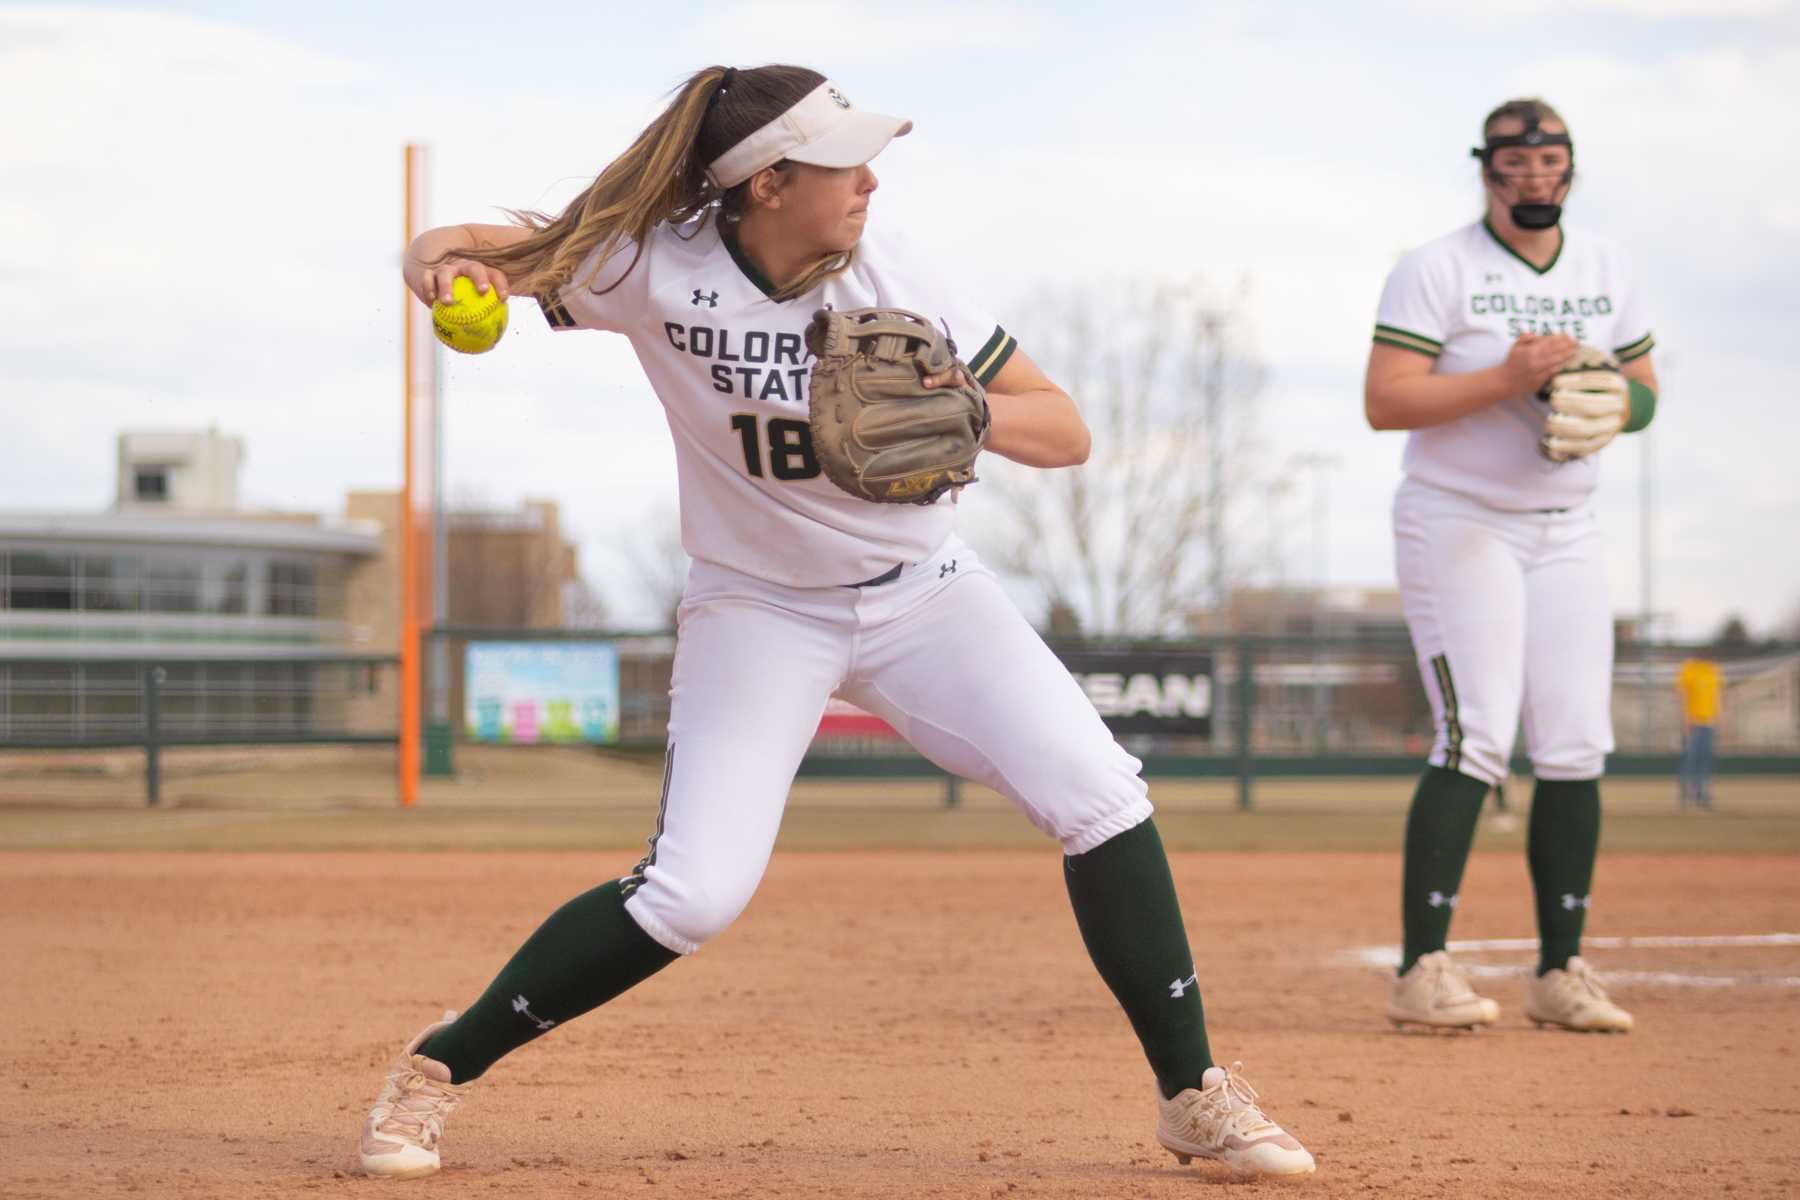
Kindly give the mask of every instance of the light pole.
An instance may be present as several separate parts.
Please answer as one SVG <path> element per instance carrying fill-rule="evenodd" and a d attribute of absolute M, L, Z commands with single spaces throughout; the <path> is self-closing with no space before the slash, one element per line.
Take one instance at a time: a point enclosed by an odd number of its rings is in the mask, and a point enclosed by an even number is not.
<path fill-rule="evenodd" d="M 1639 440 L 1640 624 L 1641 752 L 1652 753 L 1655 749 L 1655 725 L 1654 714 L 1657 691 L 1652 684 L 1651 672 L 1653 664 L 1652 631 L 1654 620 L 1654 525 L 1655 509 L 1654 464 L 1652 429 L 1646 428 L 1636 435 Z M 1661 365 L 1659 383 L 1672 375 L 1673 359 L 1665 357 Z"/>
<path fill-rule="evenodd" d="M 1311 452 L 1293 456 L 1294 468 L 1311 473 L 1313 507 L 1312 522 L 1314 585 L 1311 598 L 1311 630 L 1314 685 L 1312 723 L 1314 750 L 1322 753 L 1326 748 L 1329 711 L 1329 695 L 1324 676 L 1324 664 L 1321 659 L 1324 609 L 1324 595 L 1329 573 L 1328 507 L 1327 498 L 1329 472 L 1341 464 L 1341 456 L 1320 452 Z"/>

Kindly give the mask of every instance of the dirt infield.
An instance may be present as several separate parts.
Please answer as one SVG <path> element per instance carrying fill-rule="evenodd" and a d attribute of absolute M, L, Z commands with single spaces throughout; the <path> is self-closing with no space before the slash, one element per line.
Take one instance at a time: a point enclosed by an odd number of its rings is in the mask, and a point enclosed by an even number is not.
<path fill-rule="evenodd" d="M 717 942 L 609 1006 L 500 1063 L 451 1125 L 445 1173 L 425 1183 L 379 1183 L 353 1176 L 355 1128 L 397 1043 L 444 1007 L 465 1004 L 539 918 L 571 894 L 630 865 L 630 853 L 0 854 L 0 928 L 9 968 L 0 979 L 0 1196 L 313 1197 L 337 1195 L 806 1197 L 1191 1196 L 1225 1176 L 1177 1164 L 1154 1144 L 1150 1080 L 1126 1025 L 1082 954 L 1051 849 L 1029 851 L 783 852 L 743 920 Z M 1395 1035 L 1378 1018 L 1384 976 L 1364 959 L 1394 936 L 1394 854 L 1187 854 L 1174 858 L 1219 1056 L 1243 1059 L 1269 1106 L 1321 1159 L 1305 1194 L 1321 1196 L 1792 1196 L 1800 1185 L 1800 945 L 1657 945 L 1593 950 L 1598 965 L 1638 980 L 1618 990 L 1640 1021 L 1627 1038 L 1536 1032 L 1518 1016 L 1524 980 L 1508 975 L 1486 985 L 1507 1009 L 1500 1028 L 1478 1035 Z M 1791 856 L 1603 856 L 1591 934 L 1688 938 L 1793 932 L 1800 923 L 1800 865 Z M 1531 919 L 1523 862 L 1514 852 L 1475 856 L 1456 936 L 1483 940 L 1527 935 Z M 1493 968 L 1523 966 L 1526 954 L 1496 949 L 1465 956 Z"/>

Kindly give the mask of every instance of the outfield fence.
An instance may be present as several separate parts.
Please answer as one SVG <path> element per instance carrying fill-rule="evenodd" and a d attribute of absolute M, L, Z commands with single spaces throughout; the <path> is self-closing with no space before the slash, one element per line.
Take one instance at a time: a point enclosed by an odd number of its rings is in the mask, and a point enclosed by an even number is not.
<path fill-rule="evenodd" d="M 1405 637 L 1354 637 L 1245 637 L 1158 641 L 1060 641 L 1052 643 L 1149 776 L 1235 779 L 1239 806 L 1252 807 L 1257 777 L 1416 774 L 1432 742 L 1430 705 Z M 143 747 L 149 803 L 159 799 L 159 752 L 168 747 L 397 743 L 398 659 L 387 654 L 221 658 L 0 658 L 0 751 Z M 1614 775 L 1675 774 L 1682 740 L 1681 703 L 1673 683 L 1682 661 L 1701 653 L 1719 664 L 1725 687 L 1716 745 L 1720 774 L 1800 775 L 1800 645 L 1773 643 L 1735 648 L 1665 644 L 1620 646 L 1612 697 L 1617 749 L 1607 768 Z M 665 740 L 675 639 L 669 634 L 447 627 L 428 633 L 449 673 L 442 689 L 450 715 L 438 769 L 453 773 L 453 747 L 471 736 L 464 651 L 471 645 L 499 642 L 609 645 L 617 658 L 617 721 L 609 742 L 595 751 L 655 752 Z M 946 805 L 959 803 L 960 783 L 917 754 L 881 722 L 827 718 L 800 770 L 805 778 L 926 778 L 942 780 Z M 1514 770 L 1530 773 L 1521 755 Z"/>
<path fill-rule="evenodd" d="M 160 802 L 160 752 L 173 747 L 354 744 L 394 745 L 397 741 L 398 657 L 390 655 L 283 656 L 275 657 L 181 657 L 80 659 L 45 657 L 0 658 L 0 750 L 67 750 L 142 747 L 146 758 L 146 795 L 151 806 Z"/>
<path fill-rule="evenodd" d="M 1132 689 L 1133 677 L 1092 669 L 1111 654 L 1152 676 L 1143 690 L 1146 705 L 1174 706 L 1154 665 L 1160 660 L 1180 661 L 1182 673 L 1202 663 L 1208 694 L 1204 721 L 1169 721 L 1170 733 L 1113 712 L 1108 719 L 1123 744 L 1144 761 L 1147 776 L 1235 778 L 1240 807 L 1251 807 L 1257 776 L 1409 775 L 1418 772 L 1432 741 L 1431 711 L 1409 638 L 1365 635 L 1355 637 L 1247 636 L 1145 641 L 1060 640 L 1051 646 L 1075 671 L 1104 714 Z M 1724 681 L 1723 713 L 1717 736 L 1718 770 L 1725 774 L 1800 774 L 1800 644 L 1772 643 L 1738 647 L 1630 643 L 1617 646 L 1612 699 L 1617 747 L 1608 772 L 1625 775 L 1675 774 L 1684 732 L 1675 680 L 1682 661 L 1700 655 L 1718 662 Z M 461 671 L 467 646 L 485 641 L 613 642 L 619 653 L 620 745 L 639 750 L 659 746 L 666 735 L 674 637 L 667 634 L 619 638 L 602 632 L 449 627 L 433 633 L 447 645 L 454 712 L 468 703 Z M 799 772 L 809 778 L 942 778 L 949 806 L 959 799 L 959 784 L 892 735 L 853 721 L 835 730 L 829 716 Z M 1513 760 L 1516 772 L 1530 773 L 1522 753 Z"/>

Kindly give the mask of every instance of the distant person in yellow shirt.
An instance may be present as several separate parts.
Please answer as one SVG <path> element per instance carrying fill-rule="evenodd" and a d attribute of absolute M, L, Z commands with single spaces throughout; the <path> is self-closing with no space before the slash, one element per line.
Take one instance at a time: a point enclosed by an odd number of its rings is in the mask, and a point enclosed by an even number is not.
<path fill-rule="evenodd" d="M 1719 667 L 1709 659 L 1697 655 L 1684 661 L 1678 671 L 1674 684 L 1682 699 L 1684 736 L 1680 773 L 1680 802 L 1683 809 L 1691 805 L 1706 812 L 1713 809 L 1711 784 L 1714 762 L 1715 731 L 1721 708 L 1722 682 Z"/>

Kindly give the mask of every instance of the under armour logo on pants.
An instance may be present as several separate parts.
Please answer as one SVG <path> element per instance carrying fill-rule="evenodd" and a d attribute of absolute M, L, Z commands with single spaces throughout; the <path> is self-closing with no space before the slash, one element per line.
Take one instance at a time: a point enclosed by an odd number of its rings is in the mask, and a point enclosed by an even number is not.
<path fill-rule="evenodd" d="M 1447 907 L 1454 909 L 1457 905 L 1458 894 L 1445 895 L 1439 891 L 1434 890 L 1428 894 L 1427 901 L 1432 908 Z"/>
<path fill-rule="evenodd" d="M 1577 908 L 1586 909 L 1590 907 L 1591 896 L 1576 897 L 1572 894 L 1564 894 L 1561 898 L 1561 905 L 1565 910 L 1572 911 Z"/>
<path fill-rule="evenodd" d="M 1172 981 L 1169 986 L 1171 999 L 1180 999 L 1190 986 L 1197 987 L 1197 973 L 1184 979 Z"/>

